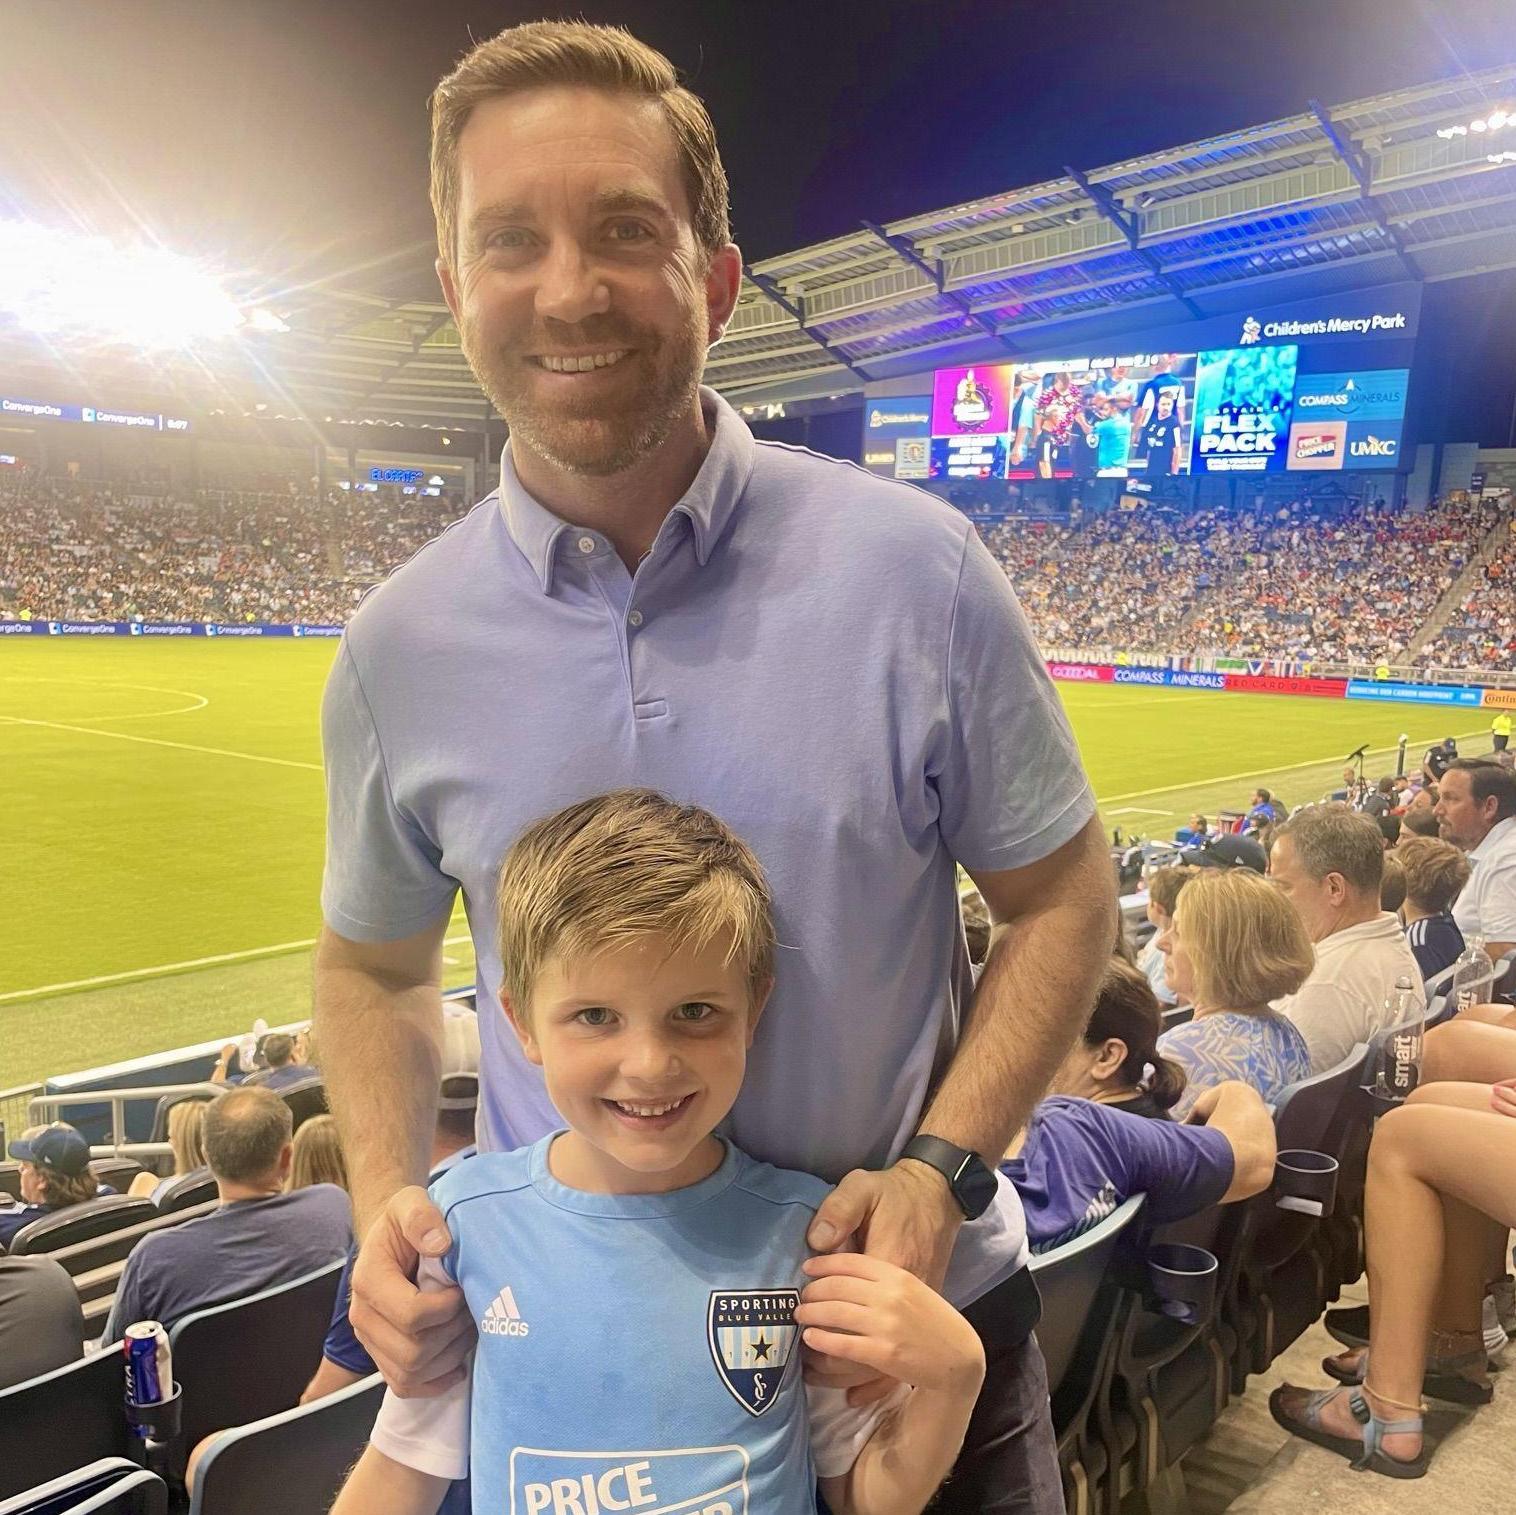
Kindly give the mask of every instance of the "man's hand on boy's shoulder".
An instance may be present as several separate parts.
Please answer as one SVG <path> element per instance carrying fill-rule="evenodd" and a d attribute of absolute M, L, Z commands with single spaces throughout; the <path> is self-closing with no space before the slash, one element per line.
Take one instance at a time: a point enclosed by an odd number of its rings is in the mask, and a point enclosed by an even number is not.
<path fill-rule="evenodd" d="M 396 1191 L 366 1230 L 353 1270 L 349 1320 L 393 1392 L 406 1399 L 438 1396 L 462 1380 L 465 1361 L 476 1340 L 476 1328 L 459 1289 L 420 1290 L 413 1280 L 422 1257 L 443 1257 L 451 1245 L 444 1219 L 425 1189 L 413 1185 Z"/>
<path fill-rule="evenodd" d="M 964 1216 L 942 1176 L 922 1163 L 905 1161 L 881 1171 L 855 1170 L 846 1175 L 821 1205 L 807 1232 L 808 1243 L 816 1252 L 831 1253 L 853 1238 L 857 1250 L 903 1269 L 937 1291 L 941 1288 Z"/>
<path fill-rule="evenodd" d="M 809 1258 L 802 1267 L 810 1279 L 794 1315 L 806 1347 L 865 1369 L 893 1384 L 903 1382 L 919 1388 L 976 1397 L 985 1373 L 985 1358 L 979 1337 L 967 1320 L 932 1288 L 906 1270 L 866 1254 L 841 1253 Z"/>

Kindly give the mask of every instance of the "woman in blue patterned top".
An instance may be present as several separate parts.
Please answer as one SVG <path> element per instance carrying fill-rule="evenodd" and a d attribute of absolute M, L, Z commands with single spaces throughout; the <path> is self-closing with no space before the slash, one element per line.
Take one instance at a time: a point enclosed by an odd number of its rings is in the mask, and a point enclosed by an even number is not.
<path fill-rule="evenodd" d="M 1158 1044 L 1163 1055 L 1183 1065 L 1188 1084 L 1174 1114 L 1182 1120 L 1201 1090 L 1235 1079 L 1252 1086 L 1268 1104 L 1274 1103 L 1283 1089 L 1311 1074 L 1310 1052 L 1302 1035 L 1290 1020 L 1271 1009 L 1271 1002 L 1298 989 L 1312 970 L 1315 955 L 1308 935 L 1296 911 L 1263 877 L 1241 868 L 1205 873 L 1188 883 L 1177 903 L 1171 926 L 1158 940 L 1167 957 L 1167 982 L 1180 998 L 1195 1004 L 1194 1019 L 1163 1034 Z"/>

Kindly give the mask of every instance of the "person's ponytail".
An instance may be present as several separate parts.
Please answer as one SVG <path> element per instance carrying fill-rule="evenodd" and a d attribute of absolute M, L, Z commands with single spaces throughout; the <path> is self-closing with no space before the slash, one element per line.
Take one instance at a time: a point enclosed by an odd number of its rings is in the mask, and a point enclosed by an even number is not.
<path fill-rule="evenodd" d="M 1155 1052 L 1150 1061 L 1151 1072 L 1146 1080 L 1146 1088 L 1154 1104 L 1166 1111 L 1172 1108 L 1181 1098 L 1187 1083 L 1186 1073 L 1181 1065 L 1173 1060 L 1159 1055 Z"/>

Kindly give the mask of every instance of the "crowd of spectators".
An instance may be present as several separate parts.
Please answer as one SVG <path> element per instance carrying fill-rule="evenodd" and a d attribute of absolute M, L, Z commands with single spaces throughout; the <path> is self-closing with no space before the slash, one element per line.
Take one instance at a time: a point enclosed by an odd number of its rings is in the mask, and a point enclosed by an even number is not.
<path fill-rule="evenodd" d="M 1297 500 L 1270 512 L 1178 511 L 1153 505 L 1059 521 L 1017 521 L 992 531 L 988 542 L 1013 582 L 1042 647 L 1061 653 L 1265 657 L 1295 662 L 1404 663 L 1408 646 L 1499 519 L 1498 507 L 1459 498 L 1416 513 L 1367 504 Z M 0 618 L 344 624 L 364 593 L 464 511 L 459 498 L 406 495 L 389 485 L 374 493 L 314 490 L 272 477 L 241 481 L 258 487 L 187 492 L 161 480 L 101 483 L 10 469 L 0 476 Z M 1448 667 L 1508 666 L 1516 655 L 1516 612 L 1506 589 L 1516 572 L 1516 548 L 1509 544 L 1481 569 L 1481 580 L 1417 662 Z"/>
<path fill-rule="evenodd" d="M 88 621 L 119 620 L 344 624 L 365 590 L 403 562 L 464 509 L 456 497 L 405 495 L 386 485 L 377 493 L 319 492 L 287 483 L 282 488 L 181 490 L 160 482 L 103 483 L 9 468 L 0 474 L 0 618 Z"/>
<path fill-rule="evenodd" d="M 992 533 L 989 543 L 1013 580 L 1042 646 L 1068 652 L 1213 655 L 1309 662 L 1402 663 L 1409 645 L 1500 518 L 1495 504 L 1441 500 L 1424 512 L 1392 511 L 1377 501 L 1358 505 L 1300 499 L 1267 513 L 1231 514 L 1210 510 L 1184 514 L 1154 506 L 1093 516 L 1071 524 L 1013 523 Z M 1477 666 L 1516 643 L 1516 615 L 1505 600 L 1481 584 L 1463 608 L 1470 634 L 1457 640 L 1456 666 Z M 1511 561 L 1498 557 L 1483 569 L 1488 585 L 1498 587 L 1511 572 Z M 1417 660 L 1437 662 L 1447 637 Z"/>

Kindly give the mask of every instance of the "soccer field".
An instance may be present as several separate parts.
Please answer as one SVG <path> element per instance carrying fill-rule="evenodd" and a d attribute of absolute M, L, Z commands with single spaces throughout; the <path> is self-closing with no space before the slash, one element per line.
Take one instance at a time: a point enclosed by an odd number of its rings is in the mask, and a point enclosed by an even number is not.
<path fill-rule="evenodd" d="M 0 645 L 0 773 L 4 773 L 7 898 L 0 924 L 0 1088 L 192 1041 L 241 1033 L 260 1014 L 275 1023 L 309 1014 L 309 949 L 318 929 L 323 830 L 319 700 L 335 641 L 98 641 L 19 638 Z M 1483 731 L 1477 713 L 1316 699 L 1089 685 L 1060 685 L 1108 825 L 1162 836 L 1193 809 L 1237 808 L 1260 780 L 1292 803 L 1321 795 L 1337 777 L 1345 753 L 1365 742 L 1376 751 L 1368 772 L 1391 771 L 1397 737 L 1409 732 L 1413 763 L 1431 740 Z M 449 983 L 469 983 L 474 962 L 460 907 L 446 947 Z"/>

